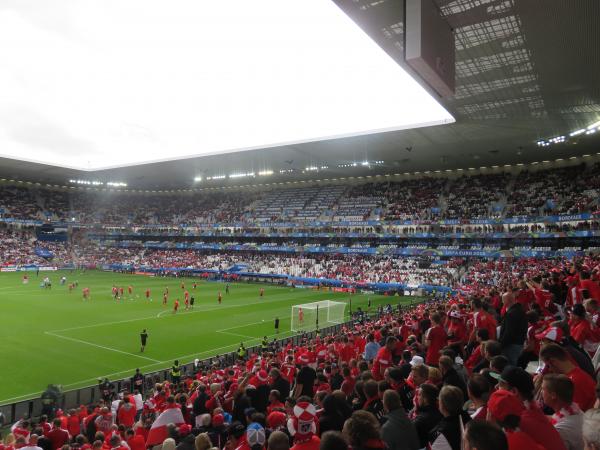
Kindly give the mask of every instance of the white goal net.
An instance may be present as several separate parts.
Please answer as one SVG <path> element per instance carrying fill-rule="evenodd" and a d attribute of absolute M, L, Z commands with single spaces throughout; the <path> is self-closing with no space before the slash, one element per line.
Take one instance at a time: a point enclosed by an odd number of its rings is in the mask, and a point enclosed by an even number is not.
<path fill-rule="evenodd" d="M 291 315 L 291 331 L 312 331 L 316 329 L 320 329 L 337 324 L 343 323 L 344 319 L 346 303 L 326 300 L 316 302 L 296 305 L 292 306 Z"/>

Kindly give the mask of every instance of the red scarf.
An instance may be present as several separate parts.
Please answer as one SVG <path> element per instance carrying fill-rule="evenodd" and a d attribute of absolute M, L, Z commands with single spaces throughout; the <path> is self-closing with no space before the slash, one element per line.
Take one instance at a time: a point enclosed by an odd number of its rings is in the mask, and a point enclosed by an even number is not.
<path fill-rule="evenodd" d="M 576 403 L 572 403 L 572 404 L 562 409 L 554 414 L 551 418 L 551 424 L 555 425 L 566 417 L 577 414 L 582 413 L 579 407 Z"/>

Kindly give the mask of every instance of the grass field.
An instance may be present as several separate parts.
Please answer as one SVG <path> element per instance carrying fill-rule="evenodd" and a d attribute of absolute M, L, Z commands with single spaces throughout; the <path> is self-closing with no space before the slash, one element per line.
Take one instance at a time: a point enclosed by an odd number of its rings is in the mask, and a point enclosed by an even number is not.
<path fill-rule="evenodd" d="M 231 285 L 230 294 L 226 296 L 223 283 L 198 281 L 197 290 L 192 289 L 193 279 L 158 278 L 94 271 L 72 272 L 29 273 L 30 284 L 22 284 L 23 273 L 0 273 L 0 365 L 4 382 L 0 384 L 0 404 L 37 397 L 48 383 L 62 384 L 66 390 L 95 384 L 99 376 L 116 379 L 132 375 L 136 367 L 148 372 L 170 366 L 175 358 L 184 363 L 237 349 L 241 340 L 248 346 L 258 344 L 264 335 L 274 335 L 274 317 L 280 316 L 280 337 L 290 336 L 291 306 L 325 299 L 347 301 L 350 294 L 241 283 Z M 195 298 L 194 311 L 184 311 L 181 281 Z M 111 294 L 112 284 L 125 287 L 124 300 L 116 303 Z M 149 335 L 146 351 L 140 354 L 139 334 L 144 327 Z M 70 294 L 66 285 L 62 286 L 57 282 L 64 274 L 68 283 L 77 279 L 79 287 Z M 352 299 L 353 308 L 366 304 L 367 296 L 355 294 Z M 39 285 L 46 273 L 51 277 L 52 289 L 42 289 Z M 91 289 L 91 301 L 83 301 L 81 291 L 85 286 Z M 373 306 L 389 302 L 389 297 L 373 296 Z M 162 292 L 169 287 L 169 307 L 162 306 Z M 180 298 L 180 310 L 175 316 L 172 312 L 172 303 L 176 297 Z M 151 289 L 152 303 L 143 298 L 146 288 Z M 133 297 L 129 298 L 126 290 L 129 285 L 134 286 Z M 223 303 L 218 305 L 217 291 L 223 291 Z M 260 286 L 265 288 L 264 299 L 259 297 Z"/>

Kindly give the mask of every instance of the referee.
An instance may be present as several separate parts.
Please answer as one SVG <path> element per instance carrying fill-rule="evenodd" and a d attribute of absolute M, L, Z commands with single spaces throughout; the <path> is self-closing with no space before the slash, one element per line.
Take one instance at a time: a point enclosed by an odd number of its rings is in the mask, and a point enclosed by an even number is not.
<path fill-rule="evenodd" d="M 146 331 L 146 329 L 143 329 L 140 335 L 141 345 L 141 352 L 144 352 L 147 341 L 148 335 Z"/>

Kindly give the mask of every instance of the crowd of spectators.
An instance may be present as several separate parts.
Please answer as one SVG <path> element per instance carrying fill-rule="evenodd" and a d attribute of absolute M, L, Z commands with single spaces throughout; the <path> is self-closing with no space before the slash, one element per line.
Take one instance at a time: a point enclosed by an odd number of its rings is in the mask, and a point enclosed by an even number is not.
<path fill-rule="evenodd" d="M 598 164 L 590 168 L 583 165 L 543 171 L 523 171 L 516 175 L 498 174 L 466 176 L 456 179 L 426 177 L 398 182 L 379 182 L 354 185 L 343 184 L 259 191 L 221 192 L 217 190 L 179 193 L 83 192 L 74 190 L 64 191 L 39 187 L 0 186 L 0 216 L 22 219 L 75 221 L 82 224 L 100 223 L 114 226 L 160 224 L 165 225 L 196 225 L 218 223 L 257 223 L 275 221 L 309 222 L 316 220 L 403 220 L 470 219 L 486 217 L 504 217 L 593 212 L 598 210 L 599 168 Z"/>
<path fill-rule="evenodd" d="M 447 219 L 454 219 L 466 217 L 473 218 L 500 217 L 502 212 L 501 203 L 504 198 L 506 190 L 510 177 L 508 174 L 497 174 L 493 175 L 464 176 L 454 181 L 448 191 L 443 217 Z"/>
<path fill-rule="evenodd" d="M 600 446 L 600 414 L 597 384 L 600 334 L 600 259 L 589 257 L 577 260 L 533 261 L 529 264 L 476 266 L 478 273 L 491 272 L 491 277 L 470 280 L 475 287 L 448 298 L 431 300 L 411 307 L 389 309 L 373 317 L 357 316 L 337 333 L 277 342 L 264 340 L 259 349 L 251 353 L 241 344 L 233 364 L 216 357 L 210 366 L 196 361 L 192 372 L 183 373 L 176 360 L 167 381 L 154 383 L 138 371 L 123 392 L 115 393 L 109 379 L 100 384 L 103 401 L 71 411 L 51 411 L 51 417 L 16 422 L 0 450 L 118 449 L 123 450 L 207 450 L 213 448 L 231 450 L 349 450 L 403 449 L 552 450 L 597 450 Z"/>

